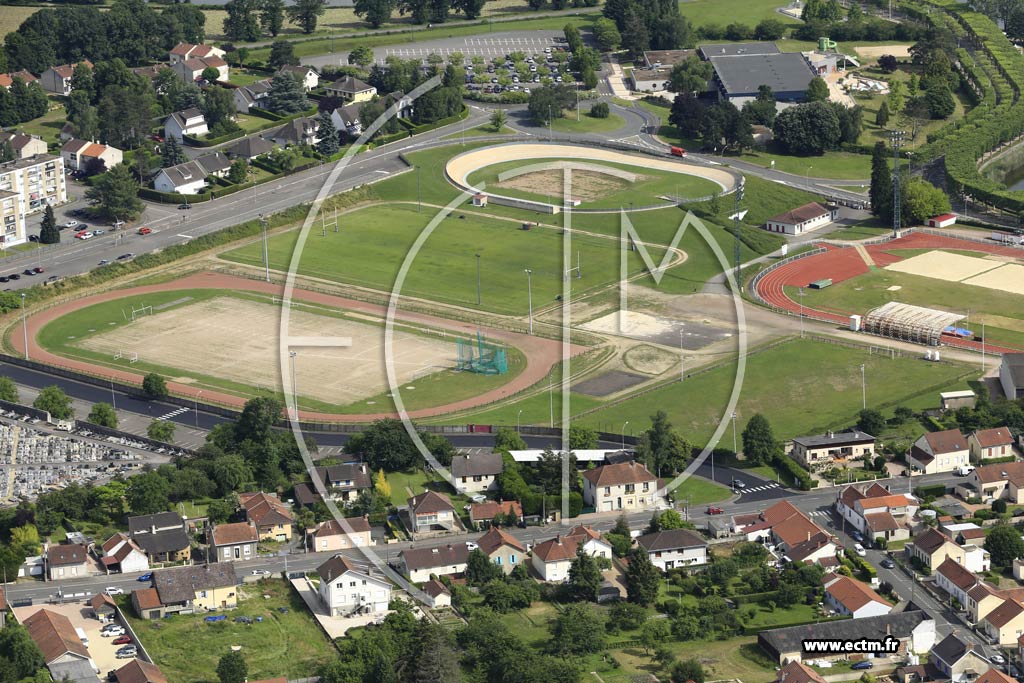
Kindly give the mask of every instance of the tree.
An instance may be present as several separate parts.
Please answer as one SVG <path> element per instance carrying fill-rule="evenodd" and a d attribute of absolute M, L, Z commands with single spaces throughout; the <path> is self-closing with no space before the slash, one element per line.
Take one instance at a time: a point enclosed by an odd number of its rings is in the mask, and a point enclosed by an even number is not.
<path fill-rule="evenodd" d="M 117 415 L 112 405 L 104 402 L 94 404 L 87 418 L 88 422 L 113 429 L 117 429 L 118 423 Z"/>
<path fill-rule="evenodd" d="M 503 577 L 503 573 L 500 567 L 493 562 L 484 552 L 479 549 L 474 549 L 468 554 L 465 575 L 466 580 L 469 585 L 480 587 L 492 581 Z"/>
<path fill-rule="evenodd" d="M 671 636 L 671 629 L 670 622 L 666 619 L 650 619 L 641 625 L 640 634 L 640 642 L 646 654 L 651 654 L 649 653 L 663 643 L 669 640 Z"/>
<path fill-rule="evenodd" d="M 690 56 L 685 60 L 675 65 L 671 72 L 668 90 L 677 93 L 690 93 L 695 94 L 706 90 L 708 82 L 712 77 L 714 72 L 711 63 L 700 59 L 695 56 Z"/>
<path fill-rule="evenodd" d="M 277 37 L 283 26 L 285 15 L 285 5 L 284 0 L 262 0 L 260 5 L 259 16 L 262 28 L 273 37 Z"/>
<path fill-rule="evenodd" d="M 39 240 L 41 244 L 58 244 L 60 241 L 60 232 L 56 222 L 52 206 L 48 204 L 45 207 L 40 229 Z"/>
<path fill-rule="evenodd" d="M 598 78 L 593 67 L 588 66 L 582 70 L 581 79 L 583 86 L 586 90 L 592 90 L 596 88 L 598 83 Z M 595 107 L 600 106 L 606 109 L 608 107 L 607 103 L 601 102 L 594 105 Z M 592 113 L 590 114 L 596 118 L 607 118 L 607 114 L 601 117 Z"/>
<path fill-rule="evenodd" d="M 309 107 L 309 102 L 306 96 L 303 85 L 294 73 L 286 71 L 278 73 L 272 78 L 267 98 L 269 109 L 277 114 L 286 115 L 302 112 Z"/>
<path fill-rule="evenodd" d="M 379 469 L 374 477 L 374 491 L 383 498 L 390 500 L 392 491 L 391 486 L 387 479 L 383 469 Z"/>
<path fill-rule="evenodd" d="M 176 22 L 181 31 L 180 40 L 201 45 L 205 39 L 205 26 L 206 16 L 204 12 L 194 5 L 187 3 L 177 3 L 165 7 L 160 16 L 166 20 L 170 19 Z"/>
<path fill-rule="evenodd" d="M 932 119 L 943 119 L 947 118 L 955 112 L 955 102 L 951 91 L 944 83 L 940 83 L 928 88 L 925 97 L 929 114 Z"/>
<path fill-rule="evenodd" d="M 235 506 L 229 501 L 222 498 L 216 498 L 209 503 L 207 510 L 207 515 L 211 523 L 216 524 L 224 523 L 234 514 Z"/>
<path fill-rule="evenodd" d="M 378 28 L 385 23 L 390 21 L 395 7 L 394 0 L 355 0 L 354 9 L 356 15 L 364 18 L 370 24 L 372 28 Z M 370 61 L 360 65 L 365 66 L 372 62 L 372 55 Z M 368 50 L 372 53 L 372 49 L 366 48 Z M 350 54 L 350 63 L 354 63 L 351 60 Z M 358 50 L 363 48 L 355 48 Z"/>
<path fill-rule="evenodd" d="M 893 73 L 898 67 L 898 61 L 896 57 L 892 55 L 881 55 L 878 60 L 878 65 L 881 70 L 886 73 Z"/>
<path fill-rule="evenodd" d="M 294 23 L 298 24 L 302 29 L 303 33 L 310 34 L 315 31 L 319 17 L 325 13 L 327 4 L 325 0 L 296 0 L 295 4 L 287 8 L 286 12 L 290 20 Z"/>
<path fill-rule="evenodd" d="M 687 683 L 691 681 L 694 683 L 704 683 L 705 679 L 705 673 L 702 665 L 699 660 L 695 658 L 679 661 L 673 666 L 671 674 L 671 679 L 673 683 Z"/>
<path fill-rule="evenodd" d="M 890 111 L 899 112 L 903 110 L 906 99 L 906 87 L 902 81 L 897 80 L 893 80 L 890 84 L 887 100 Z"/>
<path fill-rule="evenodd" d="M 258 8 L 258 0 L 229 0 L 224 7 L 227 14 L 223 22 L 223 31 L 226 37 L 231 40 L 250 42 L 258 40 L 260 36 L 260 18 L 257 13 Z"/>
<path fill-rule="evenodd" d="M 858 416 L 857 429 L 863 432 L 877 437 L 885 430 L 885 420 L 883 416 L 879 411 L 872 409 L 865 409 L 858 412 Z"/>
<path fill-rule="evenodd" d="M 53 419 L 62 420 L 67 420 L 73 418 L 74 412 L 72 405 L 71 400 L 61 388 L 55 385 L 51 385 L 42 389 L 33 402 L 33 407 L 40 410 L 47 411 Z"/>
<path fill-rule="evenodd" d="M 277 70 L 286 65 L 294 65 L 299 63 L 295 54 L 294 45 L 291 41 L 280 39 L 274 41 L 271 46 L 271 50 L 267 65 L 272 69 Z"/>
<path fill-rule="evenodd" d="M 203 69 L 201 73 L 201 79 L 207 83 L 216 83 L 220 78 L 220 71 L 216 68 L 211 66 Z"/>
<path fill-rule="evenodd" d="M 150 400 L 166 398 L 169 394 L 165 379 L 158 373 L 152 372 L 145 375 L 142 384 L 142 391 L 146 398 Z"/>
<path fill-rule="evenodd" d="M 188 160 L 183 150 L 181 145 L 174 136 L 168 135 L 165 139 L 161 153 L 161 168 L 167 168 L 178 165 Z"/>
<path fill-rule="evenodd" d="M 565 108 L 574 106 L 575 100 L 575 94 L 566 86 L 562 84 L 550 84 L 531 90 L 528 106 L 528 111 L 535 122 L 546 126 L 551 118 L 563 118 Z"/>
<path fill-rule="evenodd" d="M 948 196 L 940 189 L 921 178 L 901 178 L 902 200 L 901 204 L 903 225 L 921 224 L 930 217 L 950 212 L 951 208 Z"/>
<path fill-rule="evenodd" d="M 691 93 L 683 93 L 675 97 L 669 114 L 669 123 L 677 128 L 682 135 L 688 137 L 694 137 L 698 136 L 702 126 L 706 110 L 706 106 L 695 96 Z"/>
<path fill-rule="evenodd" d="M 582 544 L 577 544 L 576 556 L 570 566 L 568 578 L 568 589 L 574 600 L 596 602 L 602 579 L 601 573 L 594 557 L 585 552 Z"/>
<path fill-rule="evenodd" d="M 598 435 L 594 430 L 579 424 L 572 424 L 569 429 L 569 435 L 568 440 L 570 450 L 581 450 L 598 448 Z"/>
<path fill-rule="evenodd" d="M 883 100 L 876 115 L 875 124 L 881 128 L 885 128 L 889 120 L 890 114 L 888 102 Z"/>
<path fill-rule="evenodd" d="M 506 111 L 503 109 L 496 109 L 492 114 L 490 120 L 490 124 L 494 132 L 500 132 L 504 127 L 508 118 Z"/>
<path fill-rule="evenodd" d="M 27 628 L 16 622 L 9 620 L 6 627 L 0 631 L 0 680 L 4 683 L 13 683 L 23 680 L 37 680 L 32 678 L 39 670 L 45 671 L 45 661 L 40 650 L 29 634 Z M 12 572 L 6 572 L 7 577 L 13 577 L 17 576 L 17 565 Z M 5 549 L 13 553 L 13 549 L 0 548 L 0 558 Z M 23 556 L 20 561 L 25 561 Z"/>
<path fill-rule="evenodd" d="M 571 53 L 575 52 L 581 48 L 583 44 L 580 32 L 578 28 L 572 24 L 568 24 L 563 28 L 563 32 L 569 52 Z"/>
<path fill-rule="evenodd" d="M 758 412 L 748 422 L 742 433 L 743 452 L 747 461 L 757 464 L 768 464 L 781 450 L 780 445 L 775 438 L 770 425 L 766 418 Z"/>
<path fill-rule="evenodd" d="M 650 471 L 656 473 L 663 472 L 667 474 L 678 472 L 684 468 L 692 452 L 692 447 L 678 431 L 673 427 L 664 411 L 659 411 L 651 417 L 652 423 L 650 428 L 641 434 L 637 448 L 638 458 L 644 462 Z"/>
<path fill-rule="evenodd" d="M 138 181 L 134 178 L 128 166 L 124 164 L 119 164 L 98 178 L 92 187 L 86 191 L 86 198 L 97 208 L 98 212 L 109 219 L 132 220 L 139 216 L 144 208 L 144 204 L 137 196 L 139 185 Z"/>
<path fill-rule="evenodd" d="M 593 26 L 593 32 L 596 40 L 601 51 L 606 52 L 615 51 L 620 45 L 622 41 L 621 35 L 617 27 L 613 21 L 607 18 L 602 17 L 595 22 Z"/>
<path fill-rule="evenodd" d="M 1024 543 L 1018 530 L 1011 525 L 999 524 L 990 532 L 985 541 L 984 548 L 990 553 L 992 565 L 996 567 L 1009 567 L 1013 564 L 1013 560 L 1024 557 Z"/>
<path fill-rule="evenodd" d="M 872 214 L 879 217 L 888 216 L 891 212 L 892 190 L 892 174 L 889 167 L 887 150 L 884 142 L 878 141 L 872 150 L 871 179 L 869 194 L 871 205 Z"/>
<path fill-rule="evenodd" d="M 670 508 L 663 511 L 657 516 L 657 528 L 653 531 L 679 529 L 686 528 L 687 524 L 676 510 Z"/>
<path fill-rule="evenodd" d="M 640 545 L 631 550 L 628 556 L 629 563 L 624 577 L 627 590 L 627 598 L 630 602 L 645 606 L 653 604 L 657 597 L 661 576 L 659 571 L 651 562 L 646 550 Z"/>
<path fill-rule="evenodd" d="M 316 145 L 317 151 L 325 157 L 329 157 L 338 152 L 340 145 L 339 131 L 335 127 L 328 111 L 322 111 L 318 116 L 317 136 L 319 140 Z"/>
<path fill-rule="evenodd" d="M 785 33 L 786 25 L 776 19 L 764 19 L 757 24 L 754 30 L 754 36 L 757 41 L 773 41 L 780 40 Z"/>
<path fill-rule="evenodd" d="M 126 499 L 132 513 L 136 515 L 146 515 L 166 511 L 170 506 L 170 482 L 157 471 L 150 471 L 131 477 L 127 483 Z"/>
<path fill-rule="evenodd" d="M 230 651 L 220 658 L 216 671 L 220 683 L 244 683 L 247 679 L 248 671 L 246 663 L 241 653 L 237 651 Z"/>
<path fill-rule="evenodd" d="M 4 376 L 0 376 L 0 400 L 15 403 L 19 403 L 19 395 L 17 386 L 11 378 Z"/>
<path fill-rule="evenodd" d="M 414 649 L 415 656 L 408 679 L 411 683 L 458 683 L 461 679 L 461 671 L 458 654 L 452 645 L 450 631 L 441 624 L 435 624 L 425 619 L 417 626 Z"/>
<path fill-rule="evenodd" d="M 829 100 L 829 90 L 827 84 L 822 77 L 816 76 L 809 83 L 806 93 L 806 100 L 809 102 L 823 102 Z"/>
<path fill-rule="evenodd" d="M 584 655 L 602 651 L 605 647 L 605 628 L 602 618 L 592 605 L 577 603 L 568 606 L 554 621 L 550 627 L 552 637 L 550 643 L 553 653 L 561 655 Z"/>
<path fill-rule="evenodd" d="M 779 113 L 776 118 L 774 128 L 775 139 L 792 153 L 799 154 L 821 154 L 826 150 L 836 148 L 842 139 L 842 132 L 836 108 L 825 102 L 813 102 L 806 104 L 790 107 Z"/>
<path fill-rule="evenodd" d="M 461 12 L 468 21 L 479 17 L 486 0 L 452 0 L 451 6 L 453 10 Z"/>
<path fill-rule="evenodd" d="M 4 141 L 0 146 L 0 163 L 6 163 L 15 160 L 15 153 L 9 141 Z"/>
<path fill-rule="evenodd" d="M 348 56 L 348 63 L 357 65 L 361 67 L 366 67 L 373 63 L 374 59 L 373 49 L 365 45 L 361 45 L 353 49 Z"/>
<path fill-rule="evenodd" d="M 165 420 L 161 420 L 157 419 L 152 421 L 147 428 L 147 436 L 154 441 L 159 441 L 165 443 L 173 443 L 174 434 L 176 429 L 175 423 Z"/>

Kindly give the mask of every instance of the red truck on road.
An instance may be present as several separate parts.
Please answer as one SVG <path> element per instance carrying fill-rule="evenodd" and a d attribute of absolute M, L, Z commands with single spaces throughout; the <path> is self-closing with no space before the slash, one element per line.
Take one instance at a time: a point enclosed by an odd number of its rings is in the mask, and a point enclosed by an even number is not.
<path fill-rule="evenodd" d="M 669 153 L 673 156 L 682 157 L 686 157 L 687 153 L 685 149 L 677 146 L 672 146 Z"/>

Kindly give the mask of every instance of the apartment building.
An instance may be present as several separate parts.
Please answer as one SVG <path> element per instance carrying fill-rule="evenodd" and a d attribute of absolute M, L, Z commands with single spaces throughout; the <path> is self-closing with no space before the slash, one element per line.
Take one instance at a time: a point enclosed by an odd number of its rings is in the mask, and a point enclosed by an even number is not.
<path fill-rule="evenodd" d="M 43 210 L 47 204 L 56 205 L 67 201 L 63 162 L 60 157 L 46 154 L 40 154 L 24 159 L 17 159 L 0 165 L 0 220 L 2 227 L 0 234 L 0 243 L 4 248 L 27 242 L 25 217 Z"/>

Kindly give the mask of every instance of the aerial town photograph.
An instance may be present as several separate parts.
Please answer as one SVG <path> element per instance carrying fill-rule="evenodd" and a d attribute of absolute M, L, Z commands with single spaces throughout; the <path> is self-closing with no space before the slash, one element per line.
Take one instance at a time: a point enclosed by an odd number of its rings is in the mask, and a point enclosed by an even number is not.
<path fill-rule="evenodd" d="M 0 0 L 0 683 L 1024 683 L 1024 0 Z"/>

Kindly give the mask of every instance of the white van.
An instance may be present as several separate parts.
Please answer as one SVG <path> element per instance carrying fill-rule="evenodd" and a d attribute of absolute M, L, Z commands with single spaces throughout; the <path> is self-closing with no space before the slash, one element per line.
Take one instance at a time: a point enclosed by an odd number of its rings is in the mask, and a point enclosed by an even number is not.
<path fill-rule="evenodd" d="M 84 630 L 80 627 L 75 627 L 75 631 L 84 646 L 87 648 L 89 647 L 89 641 L 86 635 Z"/>
<path fill-rule="evenodd" d="M 957 468 L 956 473 L 960 476 L 967 476 L 972 473 L 976 468 L 972 465 L 965 465 Z"/>

